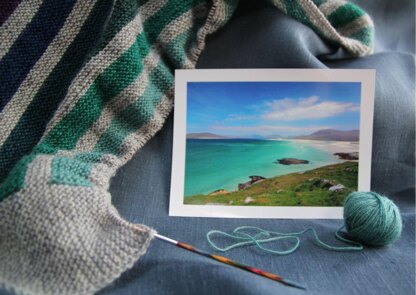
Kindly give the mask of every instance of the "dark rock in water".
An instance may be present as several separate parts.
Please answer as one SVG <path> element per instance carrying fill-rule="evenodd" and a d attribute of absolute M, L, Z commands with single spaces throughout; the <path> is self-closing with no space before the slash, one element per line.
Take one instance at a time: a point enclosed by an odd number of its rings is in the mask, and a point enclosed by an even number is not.
<path fill-rule="evenodd" d="M 307 160 L 305 160 L 293 158 L 284 158 L 276 161 L 275 163 L 278 163 L 284 165 L 302 164 L 307 164 L 310 162 Z"/>
<path fill-rule="evenodd" d="M 238 184 L 238 190 L 243 190 L 248 188 L 252 185 L 265 179 L 265 177 L 259 176 L 250 176 L 249 175 L 250 181 L 240 184 Z"/>
<path fill-rule="evenodd" d="M 357 152 L 353 152 L 349 153 L 335 153 L 333 154 L 339 158 L 339 159 L 346 160 L 358 160 L 359 158 L 359 153 Z"/>

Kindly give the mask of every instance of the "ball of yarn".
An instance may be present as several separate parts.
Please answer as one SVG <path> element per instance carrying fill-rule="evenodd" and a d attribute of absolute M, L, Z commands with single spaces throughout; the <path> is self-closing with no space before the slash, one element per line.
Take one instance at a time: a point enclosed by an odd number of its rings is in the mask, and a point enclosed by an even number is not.
<path fill-rule="evenodd" d="M 344 208 L 344 216 L 345 228 L 350 236 L 357 241 L 370 246 L 381 246 L 391 244 L 400 237 L 402 229 L 402 219 L 398 208 L 391 200 L 386 197 L 373 192 L 354 192 L 349 195 L 345 201 Z"/>

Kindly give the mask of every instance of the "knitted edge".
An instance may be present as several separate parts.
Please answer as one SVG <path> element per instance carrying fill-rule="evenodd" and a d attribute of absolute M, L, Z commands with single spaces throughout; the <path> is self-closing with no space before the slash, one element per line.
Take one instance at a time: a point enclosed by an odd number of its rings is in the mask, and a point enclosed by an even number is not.
<path fill-rule="evenodd" d="M 0 203 L 0 214 L 3 218 L 0 224 L 0 276 L 2 280 L 1 286 L 20 294 L 91 294 L 104 287 L 118 277 L 126 270 L 132 267 L 139 257 L 145 253 L 154 235 L 155 231 L 144 225 L 130 223 L 121 218 L 111 204 L 109 192 L 96 187 L 77 187 L 66 185 L 53 185 L 40 183 L 46 174 L 40 173 L 37 185 L 22 190 Z M 46 156 L 36 160 L 38 168 L 50 159 Z"/>
<path fill-rule="evenodd" d="M 103 288 L 133 266 L 139 257 L 145 253 L 156 231 L 140 224 L 132 224 L 121 218 L 111 203 L 111 195 L 106 191 L 108 184 L 88 186 L 75 186 L 50 183 L 50 171 L 41 171 L 51 166 L 53 155 L 38 155 L 29 165 L 26 177 L 27 185 L 0 202 L 0 214 L 7 221 L 0 223 L 0 240 L 5 241 L 0 244 L 0 287 L 21 294 L 91 294 Z M 113 159 L 105 163 L 97 163 L 96 171 L 106 175 L 108 180 L 115 174 L 116 170 L 126 163 L 144 144 L 160 130 L 173 107 L 173 89 L 171 88 L 164 94 L 164 106 L 161 111 L 155 113 L 151 121 L 136 132 L 138 138 L 121 159 Z M 189 52 L 190 64 L 193 69 L 205 45 L 205 40 L 208 34 L 213 33 L 223 25 L 231 14 L 225 15 L 220 11 L 228 5 L 220 0 L 214 0 L 205 23 L 198 33 L 196 43 Z M 78 232 L 85 228 L 88 232 Z"/>

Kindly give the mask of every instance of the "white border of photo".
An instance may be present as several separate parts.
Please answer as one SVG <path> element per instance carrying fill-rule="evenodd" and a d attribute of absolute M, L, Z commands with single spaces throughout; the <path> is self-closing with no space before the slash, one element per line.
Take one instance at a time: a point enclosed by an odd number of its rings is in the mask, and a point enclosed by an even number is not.
<path fill-rule="evenodd" d="M 184 195 L 185 160 L 186 142 L 187 92 L 187 82 L 248 82 L 252 81 L 263 82 L 278 81 L 293 82 L 361 82 L 361 88 L 359 162 L 358 191 L 370 191 L 372 143 L 375 81 L 375 70 L 349 69 L 203 69 L 199 70 L 175 70 L 175 94 L 173 152 L 169 214 L 171 216 L 241 218 L 285 218 L 308 219 L 341 219 L 343 214 L 343 207 L 294 207 L 272 206 L 243 206 L 221 205 L 183 205 Z"/>

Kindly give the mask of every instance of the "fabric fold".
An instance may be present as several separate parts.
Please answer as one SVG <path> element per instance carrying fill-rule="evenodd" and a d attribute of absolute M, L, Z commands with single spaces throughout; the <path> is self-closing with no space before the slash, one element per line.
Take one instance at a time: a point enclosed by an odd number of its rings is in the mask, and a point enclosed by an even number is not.
<path fill-rule="evenodd" d="M 4 49 L 5 59 L 0 60 L 0 74 L 16 84 L 16 91 L 0 98 L 5 103 L 0 118 L 0 179 L 0 277 L 0 285 L 23 294 L 91 294 L 104 287 L 135 263 L 148 247 L 155 231 L 144 225 L 129 223 L 120 217 L 112 204 L 108 188 L 111 177 L 151 138 L 161 129 L 174 104 L 174 70 L 178 68 L 194 68 L 200 54 L 205 46 L 207 36 L 215 32 L 227 23 L 237 6 L 238 0 L 186 0 L 147 0 L 83 1 L 79 0 L 66 3 L 43 1 L 39 6 L 45 11 L 63 11 L 60 30 L 56 22 L 48 40 L 33 43 L 24 28 L 31 28 L 32 19 L 37 20 L 39 11 L 19 15 L 19 8 L 9 18 L 15 22 L 19 20 L 21 24 Z M 353 4 L 337 1 L 272 1 L 279 9 L 314 29 L 321 37 L 346 48 L 354 57 L 372 52 L 372 36 L 358 31 L 372 26 L 371 19 Z M 7 76 L 11 55 L 29 50 L 30 45 L 36 46 L 37 52 L 44 50 L 40 57 L 33 57 L 30 69 L 26 67 L 27 77 Z M 74 63 L 68 52 L 73 52 L 72 44 L 87 46 L 80 53 L 77 70 L 71 67 Z M 88 31 L 101 33 L 91 36 L 92 44 L 84 44 Z M 6 19 L 5 26 L 0 27 L 0 36 L 11 29 Z M 350 18 L 336 17 L 347 11 Z M 65 91 L 60 90 L 61 85 L 69 85 Z M 25 38 L 19 40 L 19 34 L 25 34 Z"/>

